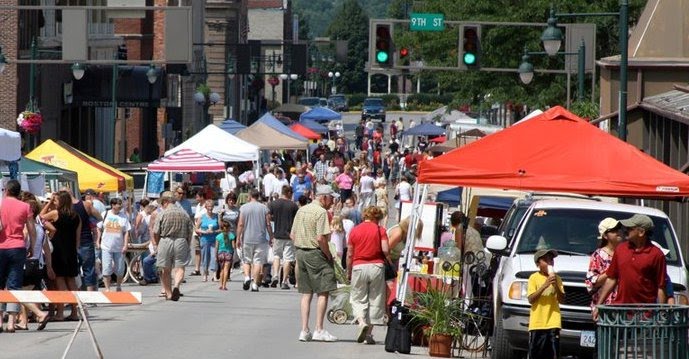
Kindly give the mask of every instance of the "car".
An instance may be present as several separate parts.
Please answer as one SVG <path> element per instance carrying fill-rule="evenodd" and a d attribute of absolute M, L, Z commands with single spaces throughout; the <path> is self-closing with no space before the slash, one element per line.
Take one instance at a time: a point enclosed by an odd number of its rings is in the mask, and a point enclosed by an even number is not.
<path fill-rule="evenodd" d="M 381 98 L 366 98 L 363 103 L 362 112 L 361 116 L 362 120 L 373 119 L 378 119 L 382 121 L 380 122 L 385 122 L 386 114 L 385 104 Z"/>
<path fill-rule="evenodd" d="M 331 95 L 328 99 L 331 109 L 332 109 L 339 112 L 345 112 L 349 111 L 348 103 L 346 98 L 345 95 L 341 94 L 334 94 L 336 95 Z"/>
<path fill-rule="evenodd" d="M 325 98 L 319 98 L 319 106 L 322 107 L 328 108 L 328 100 Z"/>
<path fill-rule="evenodd" d="M 561 351 L 563 355 L 575 355 L 581 358 L 595 356 L 596 325 L 591 319 L 590 296 L 584 283 L 591 255 L 598 242 L 598 222 L 607 217 L 621 219 L 628 218 L 635 214 L 644 214 L 652 219 L 657 230 L 653 239 L 670 252 L 666 257 L 668 274 L 675 290 L 675 301 L 679 304 L 687 304 L 689 297 L 685 264 L 676 234 L 666 213 L 653 208 L 585 199 L 563 198 L 533 199 L 516 200 L 503 223 L 510 222 L 498 230 L 502 234 L 489 237 L 486 242 L 486 248 L 498 258 L 497 268 L 494 274 L 492 293 L 494 324 L 491 357 L 498 359 L 515 358 L 528 349 L 529 334 L 528 329 L 530 306 L 527 296 L 528 277 L 537 270 L 532 257 L 538 248 L 545 247 L 557 250 L 559 254 L 555 262 L 555 270 L 562 279 L 565 291 L 564 303 L 560 305 L 562 324 L 560 335 Z"/>
<path fill-rule="evenodd" d="M 320 105 L 320 99 L 317 97 L 300 97 L 298 101 L 299 104 L 310 107 L 319 107 Z"/>

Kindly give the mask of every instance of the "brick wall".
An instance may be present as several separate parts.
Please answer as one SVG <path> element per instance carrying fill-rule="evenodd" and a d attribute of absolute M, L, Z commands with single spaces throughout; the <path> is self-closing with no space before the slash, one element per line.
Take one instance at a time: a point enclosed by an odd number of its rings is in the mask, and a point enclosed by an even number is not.
<path fill-rule="evenodd" d="M 161 59 L 165 58 L 165 14 L 161 11 L 154 11 L 153 34 L 154 34 L 153 43 L 153 59 Z M 159 151 L 159 155 L 161 155 L 165 152 L 164 143 L 164 134 L 163 132 L 166 121 L 166 113 L 164 108 L 159 108 L 157 112 L 157 138 Z M 155 6 L 166 6 L 168 1 L 162 0 L 155 0 Z M 158 79 L 162 81 L 164 79 Z"/>
<path fill-rule="evenodd" d="M 17 100 L 18 75 L 16 64 L 10 63 L 17 58 L 18 40 L 18 17 L 16 11 L 6 11 L 2 13 L 2 28 L 0 32 L 0 46 L 8 62 L 3 73 L 0 76 L 0 128 L 16 130 L 16 118 L 18 113 Z M 0 5 L 7 6 L 14 6 L 18 5 L 18 1 L 14 0 L 0 0 Z"/>

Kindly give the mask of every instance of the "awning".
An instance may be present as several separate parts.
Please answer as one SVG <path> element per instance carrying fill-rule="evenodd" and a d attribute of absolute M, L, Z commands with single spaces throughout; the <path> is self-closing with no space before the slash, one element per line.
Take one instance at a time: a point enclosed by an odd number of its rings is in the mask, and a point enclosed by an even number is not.
<path fill-rule="evenodd" d="M 132 177 L 80 151 L 61 141 L 46 140 L 25 157 L 60 168 L 70 170 L 79 173 L 79 186 L 81 190 L 92 189 L 98 192 L 120 192 L 133 190 L 134 184 Z"/>
<path fill-rule="evenodd" d="M 317 140 L 321 138 L 321 136 L 317 133 L 306 127 L 298 123 L 295 123 L 289 126 L 292 130 L 308 139 L 313 140 Z"/>
<path fill-rule="evenodd" d="M 407 136 L 439 136 L 445 134 L 445 129 L 430 123 L 423 123 L 409 129 L 403 132 L 402 135 Z"/>
<path fill-rule="evenodd" d="M 221 172 L 225 171 L 225 163 L 211 158 L 189 149 L 182 149 L 177 152 L 161 158 L 153 162 L 148 165 L 148 171 L 167 172 Z"/>

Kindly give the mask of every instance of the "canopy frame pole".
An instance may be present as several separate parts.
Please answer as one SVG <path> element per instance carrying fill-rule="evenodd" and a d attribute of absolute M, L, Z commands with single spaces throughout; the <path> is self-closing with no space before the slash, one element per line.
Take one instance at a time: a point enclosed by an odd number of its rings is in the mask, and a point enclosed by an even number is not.
<path fill-rule="evenodd" d="M 147 192 L 148 186 L 147 188 L 149 173 L 148 169 L 145 174 L 143 189 L 142 198 L 148 198 L 148 194 Z"/>
<path fill-rule="evenodd" d="M 418 182 L 414 184 L 412 208 L 410 215 L 410 227 L 407 231 L 407 235 L 405 249 L 404 263 L 402 267 L 402 274 L 401 278 L 398 276 L 396 299 L 404 306 L 408 287 L 409 268 L 413 258 L 413 254 L 415 246 L 416 230 L 419 222 L 423 213 L 423 207 L 428 190 L 428 185 L 424 183 L 421 187 L 421 190 Z"/>

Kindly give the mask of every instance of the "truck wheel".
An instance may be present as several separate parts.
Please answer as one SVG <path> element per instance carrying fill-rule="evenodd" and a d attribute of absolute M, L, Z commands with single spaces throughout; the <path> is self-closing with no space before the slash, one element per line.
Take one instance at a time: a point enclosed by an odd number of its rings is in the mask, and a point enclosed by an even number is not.
<path fill-rule="evenodd" d="M 502 320 L 497 320 L 497 323 L 495 323 L 493 336 L 492 341 L 492 346 L 491 359 L 510 359 L 515 357 L 514 352 L 510 345 L 506 336 L 505 330 L 503 328 Z M 501 318 L 500 312 L 497 316 L 497 318 Z"/>

